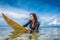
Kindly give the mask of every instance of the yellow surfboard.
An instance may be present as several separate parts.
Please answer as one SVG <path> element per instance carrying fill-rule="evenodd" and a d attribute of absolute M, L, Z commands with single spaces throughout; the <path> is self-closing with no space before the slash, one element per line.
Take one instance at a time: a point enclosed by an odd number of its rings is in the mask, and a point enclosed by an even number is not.
<path fill-rule="evenodd" d="M 8 25 L 16 31 L 17 30 L 19 30 L 27 32 L 27 30 L 22 26 L 11 19 L 6 16 L 6 15 L 2 13 L 3 18 L 4 18 Z"/>
<path fill-rule="evenodd" d="M 7 24 L 14 30 L 10 36 L 9 39 L 11 39 L 11 40 L 20 36 L 23 34 L 28 32 L 29 31 L 22 26 L 11 19 L 4 14 L 2 12 L 2 15 Z M 5 39 L 7 40 L 7 38 Z"/>

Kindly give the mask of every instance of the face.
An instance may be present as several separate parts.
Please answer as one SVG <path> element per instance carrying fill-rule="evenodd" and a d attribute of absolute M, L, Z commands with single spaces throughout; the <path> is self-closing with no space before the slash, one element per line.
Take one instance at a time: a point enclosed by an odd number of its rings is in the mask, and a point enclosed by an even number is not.
<path fill-rule="evenodd" d="M 34 16 L 32 15 L 30 15 L 30 20 L 34 20 Z"/>

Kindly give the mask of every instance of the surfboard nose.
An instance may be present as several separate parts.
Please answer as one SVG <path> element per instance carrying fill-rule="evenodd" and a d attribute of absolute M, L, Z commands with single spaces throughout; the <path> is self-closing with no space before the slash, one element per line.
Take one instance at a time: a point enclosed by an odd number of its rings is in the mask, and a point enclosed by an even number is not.
<path fill-rule="evenodd" d="M 4 17 L 4 13 L 2 13 L 3 18 Z"/>

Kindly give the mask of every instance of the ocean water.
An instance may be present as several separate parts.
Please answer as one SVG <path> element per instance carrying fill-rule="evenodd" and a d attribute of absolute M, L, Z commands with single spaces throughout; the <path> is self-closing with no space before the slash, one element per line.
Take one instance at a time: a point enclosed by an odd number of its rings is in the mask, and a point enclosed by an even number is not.
<path fill-rule="evenodd" d="M 37 40 L 60 40 L 60 28 L 56 26 L 57 27 L 41 27 L 39 30 L 39 34 L 37 34 L 38 36 L 37 38 L 36 36 Z M 12 31 L 13 33 L 13 29 L 9 27 L 0 27 L 0 40 L 5 40 L 5 39 L 10 37 L 11 33 Z M 29 37 L 30 34 L 24 34 L 20 37 L 15 38 L 12 40 L 30 40 Z"/>

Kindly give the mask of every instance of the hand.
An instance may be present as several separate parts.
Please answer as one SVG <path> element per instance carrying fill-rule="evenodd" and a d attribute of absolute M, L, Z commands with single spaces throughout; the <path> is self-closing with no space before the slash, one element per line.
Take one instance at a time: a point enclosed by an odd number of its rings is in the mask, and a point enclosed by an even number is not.
<path fill-rule="evenodd" d="M 30 32 L 29 28 L 25 27 L 26 31 L 27 29 L 29 33 Z"/>

